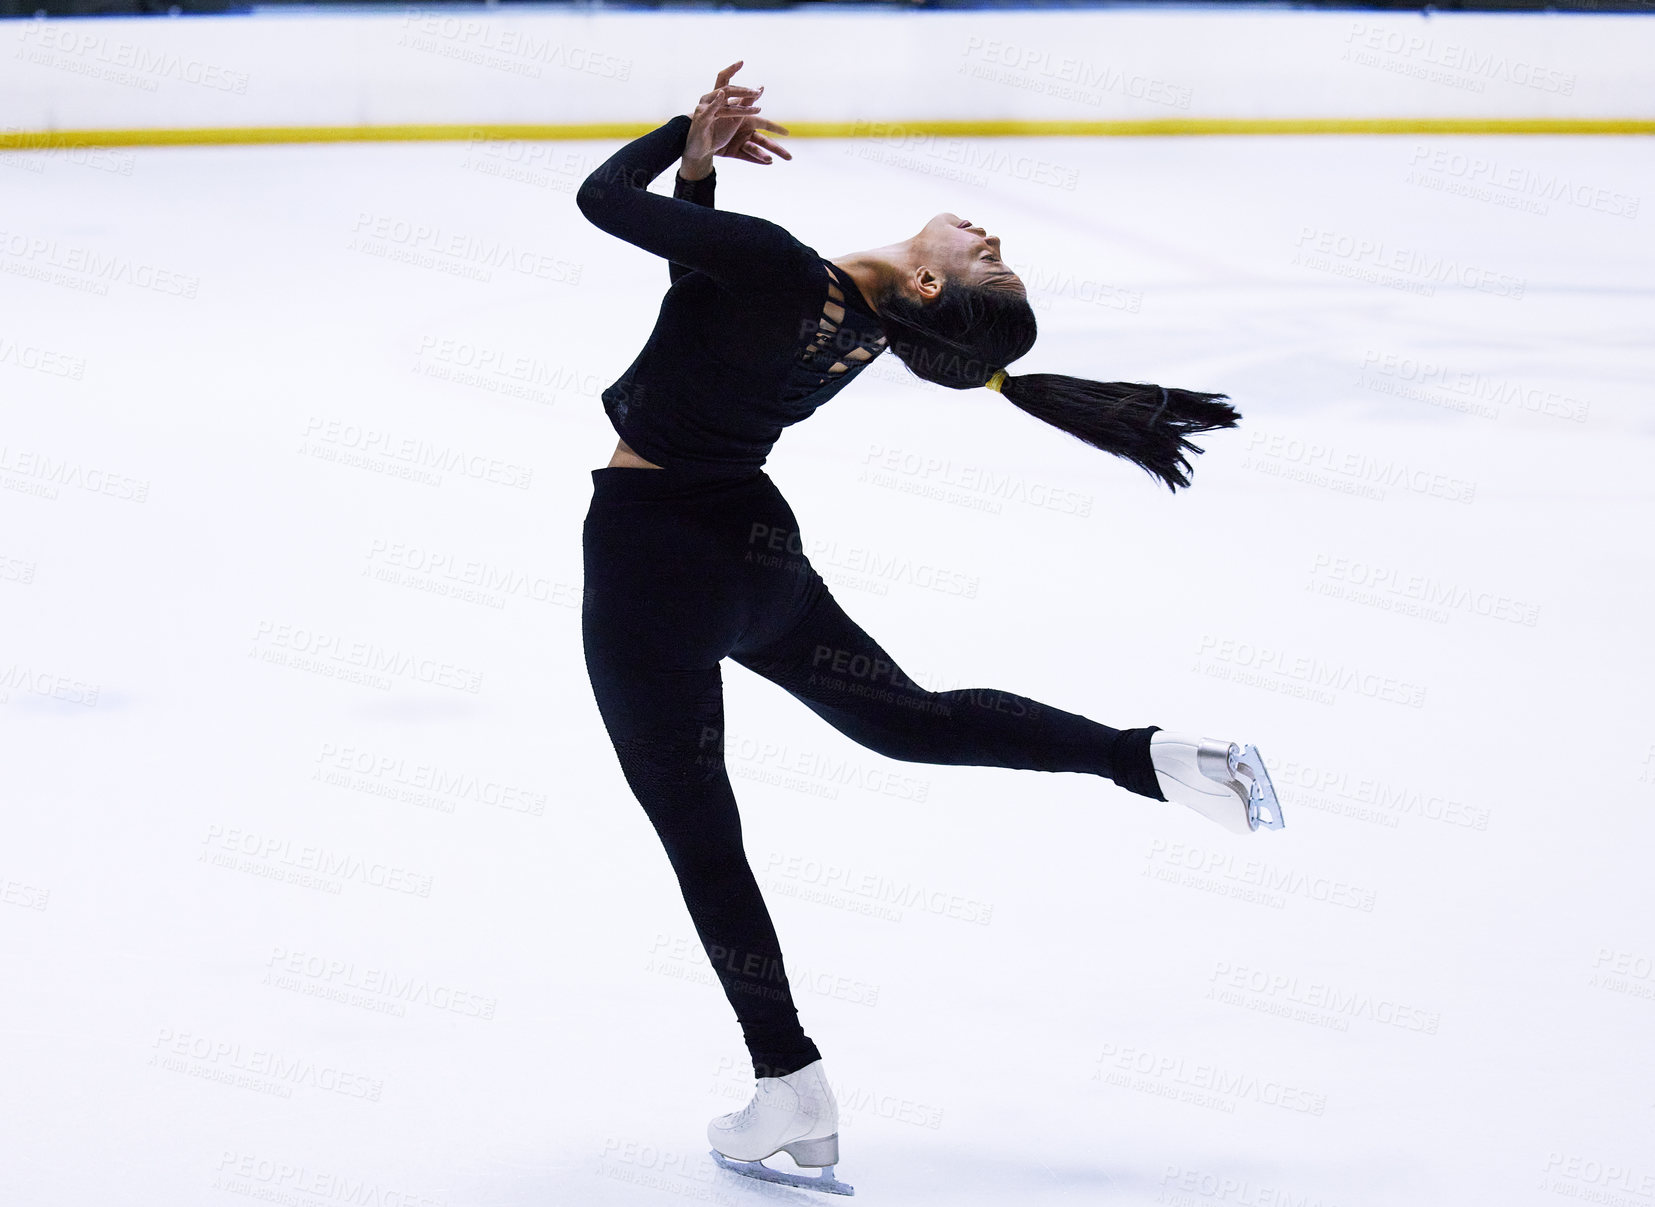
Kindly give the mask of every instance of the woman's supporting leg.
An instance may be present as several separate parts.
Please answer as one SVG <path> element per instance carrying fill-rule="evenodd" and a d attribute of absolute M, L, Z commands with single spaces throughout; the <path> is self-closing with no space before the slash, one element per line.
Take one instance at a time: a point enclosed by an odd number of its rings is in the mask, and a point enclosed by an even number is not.
<path fill-rule="evenodd" d="M 1119 730 L 1023 696 L 990 687 L 932 692 L 913 682 L 887 652 L 843 611 L 824 584 L 810 592 L 795 623 L 780 636 L 755 646 L 740 646 L 731 656 L 742 665 L 785 688 L 848 737 L 884 755 L 905 761 L 1098 774 L 1135 793 L 1163 801 L 1149 753 L 1150 736 L 1158 727 Z"/>
<path fill-rule="evenodd" d="M 721 678 L 716 665 L 699 672 L 660 673 L 616 663 L 587 655 L 597 698 L 625 778 L 655 828 L 677 878 L 684 901 L 710 962 L 740 1023 L 758 1076 L 783 1076 L 820 1059 L 820 1053 L 802 1029 L 790 991 L 779 940 L 744 849 L 738 808 L 724 764 Z"/>
<path fill-rule="evenodd" d="M 748 527 L 744 511 L 719 521 L 732 504 L 719 501 L 737 487 L 655 501 L 681 487 L 665 470 L 611 469 L 594 473 L 596 491 L 584 532 L 585 584 L 582 624 L 586 662 L 600 712 L 627 781 L 663 844 L 694 926 L 742 1028 L 758 1076 L 785 1076 L 821 1058 L 798 1021 L 775 929 L 744 851 L 739 813 L 723 759 L 724 713 L 719 661 L 746 625 L 752 607 L 741 541 Z"/>

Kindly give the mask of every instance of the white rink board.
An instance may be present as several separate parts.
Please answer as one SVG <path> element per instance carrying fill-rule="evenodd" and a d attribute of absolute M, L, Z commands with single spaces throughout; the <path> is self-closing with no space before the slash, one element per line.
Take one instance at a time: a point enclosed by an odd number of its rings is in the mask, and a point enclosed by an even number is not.
<path fill-rule="evenodd" d="M 794 120 L 1309 118 L 1649 118 L 1655 115 L 1655 24 L 1630 15 L 1379 13 L 1228 9 L 909 13 L 821 8 L 786 13 L 586 12 L 513 8 L 508 11 L 410 8 L 396 13 L 268 13 L 260 16 L 0 22 L 0 130 L 647 121 L 689 105 L 725 63 L 745 59 L 744 77 L 771 83 L 770 101 Z"/>
<path fill-rule="evenodd" d="M 1257 741 L 1283 789 L 1289 829 L 1244 840 L 1088 777 L 896 764 L 854 747 L 767 683 L 728 669 L 729 748 L 749 844 L 844 1110 L 842 1176 L 872 1205 L 1334 1203 L 1347 1207 L 1647 1201 L 1655 755 L 1648 620 L 1655 586 L 1649 143 L 1629 138 L 1050 140 L 1007 145 L 1065 167 L 1072 190 L 1001 172 L 955 180 L 850 143 L 809 142 L 781 169 L 723 169 L 721 204 L 773 217 L 828 256 L 893 241 L 945 207 L 987 225 L 1034 289 L 1044 337 L 1021 366 L 1230 391 L 1246 423 L 1206 440 L 1193 491 L 1171 498 L 1140 473 L 1028 420 L 989 393 L 936 391 L 883 364 L 782 442 L 770 465 L 842 602 L 922 683 L 1003 687 L 1120 726 L 1153 723 Z M 595 396 L 635 355 L 668 279 L 664 265 L 584 224 L 570 194 L 602 143 L 556 145 L 528 164 L 461 145 L 178 149 L 7 158 L 0 332 L 0 731 L 5 739 L 0 956 L 13 974 L 0 1001 L 0 1201 L 37 1207 L 217 1207 L 247 1200 L 506 1207 L 760 1201 L 704 1158 L 703 1123 L 746 1095 L 739 1034 L 702 961 L 660 847 L 623 783 L 591 702 L 579 645 L 580 533 L 590 479 L 615 443 Z M 405 226 L 522 249 L 526 271 L 490 270 L 372 230 Z M 350 682 L 322 638 L 409 655 L 384 684 Z M 364 448 L 372 446 L 438 450 L 432 482 Z M 1503 184 L 1551 175 L 1584 189 L 1546 203 Z M 470 598 L 454 588 L 481 572 L 508 585 Z"/>

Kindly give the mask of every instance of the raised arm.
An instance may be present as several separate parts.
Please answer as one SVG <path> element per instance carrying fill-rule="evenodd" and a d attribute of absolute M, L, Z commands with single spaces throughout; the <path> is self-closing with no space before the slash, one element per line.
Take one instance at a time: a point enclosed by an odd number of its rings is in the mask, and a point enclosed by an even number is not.
<path fill-rule="evenodd" d="M 591 173 L 575 196 L 578 207 L 595 226 L 668 260 L 675 281 L 682 271 L 701 270 L 727 288 L 742 292 L 775 292 L 787 289 L 803 273 L 815 273 L 814 255 L 782 227 L 768 220 L 712 208 L 711 158 L 715 153 L 770 164 L 773 153 L 790 159 L 788 152 L 760 130 L 786 133 L 784 128 L 756 116 L 758 90 L 728 83 L 739 62 L 721 72 L 717 88 L 701 98 L 693 117 L 682 114 L 626 145 Z M 676 179 L 672 198 L 650 192 L 648 185 L 682 155 L 689 173 Z"/>
<path fill-rule="evenodd" d="M 687 180 L 681 172 L 675 172 L 674 197 L 711 209 L 715 207 L 715 195 L 716 172 L 709 169 L 708 174 L 695 180 Z M 693 270 L 685 265 L 675 262 L 669 262 L 669 278 L 672 283 Z"/>
<path fill-rule="evenodd" d="M 778 224 L 753 216 L 712 209 L 684 199 L 651 193 L 647 185 L 682 155 L 691 119 L 683 114 L 621 148 L 588 176 L 575 196 L 578 207 L 596 227 L 688 269 L 701 270 L 726 287 L 740 291 L 776 289 L 802 269 L 811 268 L 809 250 Z"/>

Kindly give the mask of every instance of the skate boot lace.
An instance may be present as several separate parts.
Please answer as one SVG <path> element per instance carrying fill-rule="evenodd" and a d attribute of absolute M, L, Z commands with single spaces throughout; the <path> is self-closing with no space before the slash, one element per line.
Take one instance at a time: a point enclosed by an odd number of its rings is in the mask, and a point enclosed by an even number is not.
<path fill-rule="evenodd" d="M 742 1109 L 728 1117 L 728 1126 L 732 1129 L 743 1125 L 755 1115 L 759 1108 L 759 1092 L 755 1090 L 754 1095 Z"/>

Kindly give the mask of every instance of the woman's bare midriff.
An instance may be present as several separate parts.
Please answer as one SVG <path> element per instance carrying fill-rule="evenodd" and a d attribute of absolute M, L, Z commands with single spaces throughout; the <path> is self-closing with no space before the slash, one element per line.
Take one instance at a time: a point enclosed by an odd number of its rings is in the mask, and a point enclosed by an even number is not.
<path fill-rule="evenodd" d="M 627 446 L 624 441 L 619 441 L 608 465 L 609 469 L 617 467 L 660 469 L 661 467 L 644 459 Z"/>

